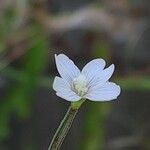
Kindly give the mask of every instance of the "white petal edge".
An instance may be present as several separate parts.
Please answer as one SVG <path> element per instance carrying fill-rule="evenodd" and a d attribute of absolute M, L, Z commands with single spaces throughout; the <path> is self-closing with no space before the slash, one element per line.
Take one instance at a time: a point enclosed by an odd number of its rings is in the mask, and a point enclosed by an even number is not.
<path fill-rule="evenodd" d="M 77 101 L 81 99 L 76 93 L 72 91 L 70 86 L 66 81 L 59 77 L 55 77 L 53 84 L 53 89 L 56 91 L 56 95 L 68 101 Z"/>
<path fill-rule="evenodd" d="M 91 87 L 99 85 L 100 86 L 101 85 L 102 87 L 103 83 L 104 85 L 106 81 L 107 82 L 111 77 L 114 72 L 115 67 L 113 63 L 112 65 L 111 65 L 107 68 L 101 71 L 98 71 L 94 78 L 88 83 L 88 86 Z"/>
<path fill-rule="evenodd" d="M 94 87 L 91 87 L 91 88 L 86 96 L 86 98 L 92 101 L 108 101 L 112 100 L 117 99 L 117 98 L 119 95 L 121 91 L 120 86 L 119 86 L 112 82 L 107 82 L 102 86 L 98 86 L 98 85 Z"/>
<path fill-rule="evenodd" d="M 84 74 L 86 76 L 87 80 L 88 83 L 92 81 L 90 80 L 93 80 L 93 77 L 94 79 L 98 72 L 101 72 L 104 68 L 106 64 L 104 60 L 102 59 L 95 59 L 86 64 L 82 70 L 82 74 Z"/>
<path fill-rule="evenodd" d="M 55 58 L 57 69 L 61 77 L 66 80 L 70 85 L 72 81 L 72 80 L 80 74 L 80 70 L 78 68 L 71 59 L 69 59 L 66 55 L 62 54 L 56 55 L 55 53 Z"/>

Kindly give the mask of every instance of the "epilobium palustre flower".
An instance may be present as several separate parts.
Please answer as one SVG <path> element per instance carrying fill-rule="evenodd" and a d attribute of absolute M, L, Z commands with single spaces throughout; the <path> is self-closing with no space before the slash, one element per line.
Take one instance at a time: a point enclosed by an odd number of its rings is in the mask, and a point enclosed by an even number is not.
<path fill-rule="evenodd" d="M 59 150 L 70 128 L 75 116 L 83 102 L 87 99 L 91 100 L 92 101 L 109 101 L 117 98 L 117 97 L 120 93 L 120 86 L 119 86 L 112 82 L 109 82 L 109 80 L 112 75 L 114 71 L 114 66 L 113 64 L 107 68 L 105 70 L 104 68 L 106 64 L 104 60 L 102 59 L 95 59 L 86 64 L 84 68 L 83 68 L 81 72 L 76 65 L 67 56 L 63 54 L 58 54 L 60 55 L 55 55 L 56 65 L 59 73 L 61 77 L 55 77 L 53 85 L 53 88 L 58 96 L 68 101 L 72 101 L 67 112 L 59 126 L 48 148 L 48 150 Z"/>
<path fill-rule="evenodd" d="M 109 80 L 112 75 L 114 71 L 114 66 L 113 64 L 108 67 L 109 68 L 104 69 L 104 68 L 106 64 L 104 60 L 102 59 L 95 59 L 86 64 L 84 68 L 83 68 L 81 72 L 76 65 L 67 56 L 63 54 L 58 54 L 60 55 L 55 55 L 56 65 L 59 73 L 61 77 L 55 77 L 53 85 L 53 89 L 56 91 L 56 95 L 68 101 L 78 101 L 83 98 L 88 99 L 92 101 L 109 101 L 117 98 L 117 97 L 120 93 L 120 86 L 119 86 L 112 82 L 109 82 Z"/>

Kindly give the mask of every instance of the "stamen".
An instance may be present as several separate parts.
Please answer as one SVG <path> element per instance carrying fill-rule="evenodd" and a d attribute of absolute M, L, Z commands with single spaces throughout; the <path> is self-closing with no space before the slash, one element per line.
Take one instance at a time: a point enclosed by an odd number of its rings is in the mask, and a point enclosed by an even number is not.
<path fill-rule="evenodd" d="M 81 74 L 79 76 L 73 80 L 73 88 L 76 93 L 80 96 L 82 97 L 86 94 L 88 90 L 87 85 L 87 81 L 85 76 Z"/>

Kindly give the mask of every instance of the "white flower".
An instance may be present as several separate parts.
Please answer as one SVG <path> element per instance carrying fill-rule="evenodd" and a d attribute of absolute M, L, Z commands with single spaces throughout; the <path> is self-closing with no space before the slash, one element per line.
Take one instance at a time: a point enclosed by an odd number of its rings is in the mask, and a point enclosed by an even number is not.
<path fill-rule="evenodd" d="M 117 97 L 120 93 L 120 86 L 119 86 L 114 83 L 108 81 L 112 75 L 114 71 L 114 65 L 109 66 L 108 68 L 104 69 L 106 62 L 102 59 L 95 59 L 86 64 L 84 68 L 83 68 L 81 72 L 76 65 L 67 56 L 63 54 L 58 54 L 60 55 L 55 55 L 56 65 L 59 73 L 61 77 L 55 77 L 53 85 L 53 89 L 56 91 L 56 95 L 68 101 L 77 101 L 81 99 L 82 98 L 88 99 L 92 101 L 109 101 L 117 98 Z"/>

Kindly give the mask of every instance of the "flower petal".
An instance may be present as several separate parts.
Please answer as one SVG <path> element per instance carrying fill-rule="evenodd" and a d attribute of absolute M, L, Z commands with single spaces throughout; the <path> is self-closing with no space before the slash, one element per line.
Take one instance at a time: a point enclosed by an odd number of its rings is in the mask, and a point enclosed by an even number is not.
<path fill-rule="evenodd" d="M 80 97 L 74 93 L 72 92 L 67 93 L 66 91 L 66 93 L 58 92 L 57 91 L 56 95 L 66 100 L 71 102 L 76 101 L 78 101 L 82 98 Z"/>
<path fill-rule="evenodd" d="M 64 80 L 61 78 L 56 76 L 53 83 L 53 88 L 56 92 L 60 92 L 58 91 L 62 92 L 68 90 L 66 91 L 70 91 L 70 89 L 71 89 L 69 84 Z"/>
<path fill-rule="evenodd" d="M 67 81 L 69 83 L 71 83 L 72 79 L 76 77 L 80 74 L 80 70 L 78 68 L 73 62 L 72 60 L 67 57 L 67 56 L 63 54 L 62 54 L 57 55 L 59 56 L 55 55 L 56 65 L 59 73 L 61 77 Z"/>
<path fill-rule="evenodd" d="M 82 73 L 86 76 L 88 83 L 92 81 L 95 77 L 97 74 L 97 72 L 101 72 L 104 68 L 106 64 L 104 60 L 102 59 L 95 59 L 91 61 L 87 64 L 85 66 L 82 70 Z"/>
<path fill-rule="evenodd" d="M 92 101 L 109 101 L 117 98 L 120 93 L 121 89 L 120 90 L 120 86 L 119 86 L 114 83 L 110 82 L 105 82 L 107 83 L 102 86 L 98 85 L 90 88 L 88 94 L 87 93 L 86 98 Z"/>
<path fill-rule="evenodd" d="M 70 86 L 66 81 L 59 77 L 55 77 L 53 85 L 53 89 L 56 91 L 56 95 L 62 98 L 67 100 L 68 101 L 77 101 L 81 99 L 76 93 L 72 91 Z"/>
<path fill-rule="evenodd" d="M 115 68 L 114 64 L 111 65 L 107 68 L 101 71 L 98 71 L 97 73 L 88 84 L 89 87 L 92 87 L 97 85 L 101 85 L 102 87 L 103 83 L 104 85 L 106 81 L 107 82 L 109 80 L 113 73 Z"/>

